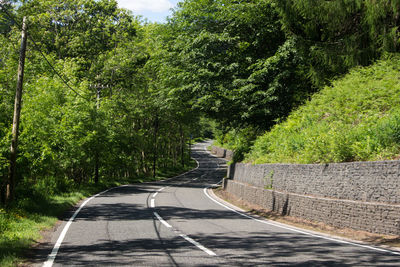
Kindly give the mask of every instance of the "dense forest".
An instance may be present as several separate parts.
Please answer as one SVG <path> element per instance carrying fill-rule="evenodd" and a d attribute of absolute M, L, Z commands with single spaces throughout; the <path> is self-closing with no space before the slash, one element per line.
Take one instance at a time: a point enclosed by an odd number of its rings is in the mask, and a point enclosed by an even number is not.
<path fill-rule="evenodd" d="M 186 0 L 181 2 L 165 24 L 149 23 L 118 7 L 115 0 L 27 0 L 17 1 L 0 1 L 0 194 L 3 207 L 25 210 L 26 199 L 44 198 L 65 193 L 86 185 L 122 180 L 135 181 L 155 178 L 161 174 L 178 172 L 190 167 L 189 146 L 192 139 L 214 137 L 219 144 L 236 151 L 234 160 L 256 160 L 260 162 L 297 161 L 287 155 L 296 154 L 297 136 L 290 145 L 285 138 L 284 128 L 296 129 L 297 133 L 310 125 L 300 115 L 307 110 L 321 115 L 312 117 L 318 120 L 328 112 L 311 108 L 298 108 L 326 88 L 332 92 L 346 86 L 342 81 L 336 88 L 334 80 L 342 77 L 352 69 L 368 66 L 383 58 L 386 62 L 377 64 L 392 73 L 375 80 L 391 79 L 399 71 L 400 33 L 400 2 L 396 0 L 383 1 L 365 0 L 283 0 Z M 16 85 L 22 23 L 24 16 L 27 22 L 28 34 L 18 146 L 16 178 L 9 179 L 10 151 L 15 91 Z M 311 158 L 302 162 L 341 161 L 372 158 L 368 156 L 338 155 L 327 148 L 329 156 L 314 157 L 317 146 L 304 147 L 308 139 L 303 137 L 303 147 Z M 394 115 L 381 123 L 390 125 L 392 137 L 388 147 L 398 143 L 398 116 Z M 369 125 L 361 129 L 355 146 L 363 147 L 362 139 L 368 131 Z M 359 81 L 380 72 L 373 67 L 366 70 Z M 389 110 L 388 106 L 399 102 L 381 104 L 379 110 Z M 284 142 L 288 148 L 283 154 L 278 151 Z M 331 139 L 327 147 L 336 145 L 339 139 Z M 7 229 L 7 223 L 0 224 L 0 233 Z M 369 100 L 380 98 L 381 94 L 371 94 Z M 11 219 L 2 213 L 0 208 L 0 220 Z M 316 97 L 326 102 L 330 104 L 331 98 Z M 296 119 L 304 124 L 295 128 Z M 281 125 L 294 110 L 299 110 Z M 399 151 L 391 149 L 390 158 Z M 350 114 L 363 112 L 355 108 Z M 359 94 L 351 90 L 348 94 Z M 333 136 L 328 130 L 325 135 Z M 353 127 L 350 121 L 346 127 Z M 273 152 L 269 147 L 277 147 Z"/>

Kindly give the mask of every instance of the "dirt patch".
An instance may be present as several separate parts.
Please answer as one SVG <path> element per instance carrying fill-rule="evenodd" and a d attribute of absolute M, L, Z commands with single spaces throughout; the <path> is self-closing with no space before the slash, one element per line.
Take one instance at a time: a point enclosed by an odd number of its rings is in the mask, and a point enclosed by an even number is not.
<path fill-rule="evenodd" d="M 265 218 L 271 220 L 283 223 L 297 227 L 318 232 L 325 234 L 337 236 L 366 243 L 373 245 L 388 247 L 394 250 L 400 250 L 400 236 L 384 235 L 375 234 L 364 231 L 360 231 L 347 228 L 338 228 L 319 222 L 311 221 L 289 216 L 283 216 L 265 209 L 257 205 L 252 204 L 242 199 L 219 188 L 212 190 L 216 195 L 222 199 L 248 212 Z"/>

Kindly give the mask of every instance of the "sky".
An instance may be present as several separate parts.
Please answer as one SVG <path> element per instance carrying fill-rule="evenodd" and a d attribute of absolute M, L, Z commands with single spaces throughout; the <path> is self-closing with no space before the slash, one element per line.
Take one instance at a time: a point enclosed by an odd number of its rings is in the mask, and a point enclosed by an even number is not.
<path fill-rule="evenodd" d="M 140 15 L 152 22 L 158 22 L 162 23 L 166 21 L 166 17 L 172 14 L 170 9 L 175 7 L 180 0 L 117 0 L 119 7 L 131 10 L 134 15 Z"/>

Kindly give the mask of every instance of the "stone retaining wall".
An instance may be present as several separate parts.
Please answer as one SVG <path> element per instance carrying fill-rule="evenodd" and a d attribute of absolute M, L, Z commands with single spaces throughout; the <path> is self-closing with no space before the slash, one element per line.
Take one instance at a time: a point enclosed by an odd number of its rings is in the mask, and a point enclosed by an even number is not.
<path fill-rule="evenodd" d="M 322 197 L 360 201 L 389 203 L 392 204 L 400 204 L 400 161 L 384 161 L 380 162 L 359 162 L 345 163 L 323 164 L 265 164 L 255 165 L 239 163 L 230 167 L 235 171 L 230 171 L 229 178 L 258 187 L 266 187 L 285 192 Z"/>
<path fill-rule="evenodd" d="M 377 233 L 386 234 L 400 235 L 400 161 L 384 161 L 382 162 L 364 162 L 329 164 L 271 164 L 253 165 L 240 163 L 230 165 L 228 173 L 229 179 L 225 181 L 225 190 L 249 202 L 284 215 L 288 215 L 315 221 L 323 222 L 338 227 L 344 227 Z"/>
<path fill-rule="evenodd" d="M 233 155 L 234 153 L 233 151 L 218 147 L 214 146 L 212 146 L 211 149 L 211 153 L 217 156 L 218 157 L 224 158 L 228 160 L 229 161 L 233 159 Z"/>

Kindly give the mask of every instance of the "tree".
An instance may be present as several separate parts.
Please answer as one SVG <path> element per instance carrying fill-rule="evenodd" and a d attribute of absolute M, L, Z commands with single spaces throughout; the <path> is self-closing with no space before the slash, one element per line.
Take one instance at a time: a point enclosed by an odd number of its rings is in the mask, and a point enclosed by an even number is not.
<path fill-rule="evenodd" d="M 384 52 L 399 52 L 400 46 L 399 40 L 400 36 L 399 28 L 400 24 L 400 3 L 396 1 L 380 1 L 366 0 L 348 1 L 336 0 L 332 1 L 290 0 L 275 1 L 281 16 L 285 31 L 291 36 L 295 36 L 298 41 L 298 48 L 310 62 L 308 73 L 316 85 L 324 84 L 333 77 L 346 71 L 350 68 L 357 65 L 367 65 L 380 56 Z"/>
<path fill-rule="evenodd" d="M 301 68 L 305 64 L 302 55 L 297 51 L 294 39 L 286 40 L 275 4 L 270 1 L 235 1 L 229 0 L 207 1 L 194 0 L 182 2 L 165 28 L 171 33 L 173 42 L 166 39 L 169 54 L 174 56 L 168 59 L 170 68 L 176 71 L 174 83 L 170 90 L 191 101 L 194 108 L 206 114 L 228 128 L 252 127 L 261 131 L 267 129 L 273 125 L 277 119 L 285 117 L 291 109 L 300 103 L 313 90 Z"/>

